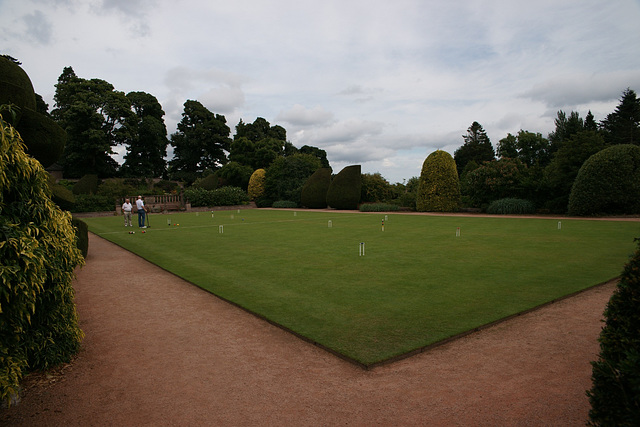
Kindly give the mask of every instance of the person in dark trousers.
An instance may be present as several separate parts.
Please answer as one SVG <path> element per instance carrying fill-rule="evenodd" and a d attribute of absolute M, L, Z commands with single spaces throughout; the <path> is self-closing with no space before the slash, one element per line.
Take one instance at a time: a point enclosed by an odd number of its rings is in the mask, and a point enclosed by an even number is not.
<path fill-rule="evenodd" d="M 136 202 L 138 217 L 138 223 L 140 228 L 146 228 L 145 222 L 146 212 L 146 208 L 142 199 L 142 196 L 138 196 Z"/>

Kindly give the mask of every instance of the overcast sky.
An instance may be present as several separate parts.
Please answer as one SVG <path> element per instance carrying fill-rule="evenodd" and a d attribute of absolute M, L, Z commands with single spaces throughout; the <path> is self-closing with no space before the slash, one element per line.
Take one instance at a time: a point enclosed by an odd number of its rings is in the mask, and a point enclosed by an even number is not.
<path fill-rule="evenodd" d="M 296 146 L 310 145 L 325 149 L 335 174 L 349 164 L 361 164 L 364 172 L 379 172 L 392 183 L 418 176 L 425 157 L 438 148 L 453 153 L 463 142 L 462 136 L 474 120 L 483 125 L 495 148 L 499 140 L 522 129 L 547 135 L 553 128 L 557 110 L 578 111 L 583 118 L 590 109 L 599 122 L 618 105 L 622 92 L 628 87 L 640 93 L 640 0 L 467 1 L 387 0 L 181 0 L 0 0 L 0 53 L 19 59 L 37 91 L 53 109 L 54 86 L 64 67 L 71 66 L 79 77 L 105 79 L 121 92 L 142 91 L 155 95 L 162 104 L 169 133 L 173 133 L 187 99 L 198 100 L 213 112 L 224 115 L 233 134 L 239 120 L 249 123 L 260 117 L 287 129 L 287 139 Z"/>

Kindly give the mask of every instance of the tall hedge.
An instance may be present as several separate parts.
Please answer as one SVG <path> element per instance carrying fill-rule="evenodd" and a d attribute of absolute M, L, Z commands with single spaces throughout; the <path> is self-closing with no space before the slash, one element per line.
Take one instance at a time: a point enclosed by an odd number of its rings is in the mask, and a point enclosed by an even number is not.
<path fill-rule="evenodd" d="M 249 196 L 250 200 L 256 200 L 263 196 L 265 192 L 265 177 L 266 173 L 265 169 L 260 168 L 254 171 L 250 178 L 247 191 Z"/>
<path fill-rule="evenodd" d="M 83 258 L 76 245 L 76 236 L 71 223 L 71 215 L 57 207 L 51 200 L 47 174 L 40 163 L 25 154 L 25 146 L 16 130 L 0 119 L 0 232 L 2 236 L 0 243 L 0 257 L 2 264 L 0 271 L 0 401 L 7 401 L 17 393 L 20 381 L 27 369 L 44 369 L 69 360 L 72 355 L 78 351 L 82 337 L 73 300 L 74 294 L 72 283 L 75 267 L 83 263 Z"/>
<path fill-rule="evenodd" d="M 569 199 L 568 215 L 621 214 L 631 214 L 640 213 L 640 146 L 625 144 L 607 148 L 593 155 L 582 165 L 574 182 Z"/>
<path fill-rule="evenodd" d="M 361 165 L 352 165 L 344 168 L 334 177 L 328 189 L 326 199 L 327 205 L 334 209 L 345 210 L 351 210 L 358 209 L 358 205 L 360 201 L 362 184 L 361 177 Z"/>
<path fill-rule="evenodd" d="M 331 168 L 320 168 L 310 176 L 302 188 L 301 199 L 301 205 L 308 208 L 315 209 L 322 209 L 327 207 L 327 193 L 331 183 Z"/>
<path fill-rule="evenodd" d="M 632 258 L 625 266 L 616 289 L 609 301 L 604 313 L 605 325 L 600 334 L 600 351 L 598 360 L 592 363 L 592 387 L 587 393 L 591 406 L 589 414 L 592 425 L 609 426 L 640 426 L 640 240 L 639 246 Z"/>
<path fill-rule="evenodd" d="M 437 150 L 429 155 L 424 161 L 418 187 L 418 192 L 416 198 L 416 210 L 423 212 L 431 211 L 440 212 L 453 212 L 459 210 L 460 202 L 460 185 L 455 161 L 449 153 L 441 150 Z"/>

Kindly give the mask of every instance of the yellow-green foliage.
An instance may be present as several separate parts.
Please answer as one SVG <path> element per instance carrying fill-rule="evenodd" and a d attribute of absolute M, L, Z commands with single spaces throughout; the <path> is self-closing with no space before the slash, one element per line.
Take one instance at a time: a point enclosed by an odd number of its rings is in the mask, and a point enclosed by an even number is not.
<path fill-rule="evenodd" d="M 17 392 L 20 381 L 26 370 L 45 369 L 68 360 L 79 348 L 83 333 L 78 327 L 72 288 L 75 267 L 84 262 L 81 254 L 76 245 L 76 236 L 71 223 L 71 215 L 57 207 L 51 200 L 47 174 L 39 162 L 25 154 L 25 146 L 16 130 L 0 119 L 0 256 L 2 262 L 0 266 L 0 401 L 6 401 Z"/>
<path fill-rule="evenodd" d="M 424 162 L 418 187 L 418 192 L 416 200 L 416 210 L 424 212 L 434 211 L 437 212 L 451 212 L 459 210 L 460 200 L 460 187 L 455 160 L 449 153 L 441 150 L 437 150 L 429 155 Z"/>
<path fill-rule="evenodd" d="M 258 169 L 254 171 L 250 178 L 248 186 L 248 193 L 250 200 L 255 200 L 259 198 L 264 195 L 265 191 L 265 179 L 266 173 L 265 169 Z"/>

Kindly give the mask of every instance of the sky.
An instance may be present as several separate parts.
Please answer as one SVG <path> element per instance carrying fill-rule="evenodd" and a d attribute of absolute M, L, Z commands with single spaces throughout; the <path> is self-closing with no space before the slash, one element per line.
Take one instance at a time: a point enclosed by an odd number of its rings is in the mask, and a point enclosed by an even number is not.
<path fill-rule="evenodd" d="M 419 175 L 426 156 L 438 149 L 452 153 L 464 143 L 463 136 L 475 120 L 483 126 L 495 149 L 499 140 L 522 129 L 547 136 L 553 129 L 558 110 L 579 112 L 582 118 L 591 110 L 598 122 L 615 110 L 626 87 L 640 93 L 640 0 L 532 0 L 443 1 L 421 0 L 224 0 L 0 0 L 0 53 L 16 58 L 30 77 L 35 89 L 53 109 L 55 85 L 65 66 L 70 66 L 81 79 L 102 78 L 124 93 L 142 91 L 154 95 L 162 105 L 169 134 L 174 133 L 186 100 L 197 100 L 214 113 L 224 115 L 233 134 L 240 119 L 251 124 L 258 116 L 287 129 L 287 140 L 299 148 L 307 144 L 325 150 L 335 174 L 348 165 L 361 164 L 363 173 L 379 173 L 393 184 Z M 120 161 L 124 149 L 120 147 L 116 159 Z"/>

